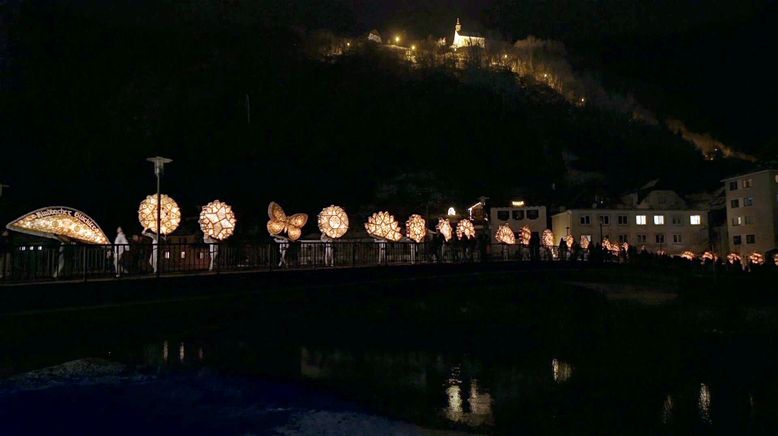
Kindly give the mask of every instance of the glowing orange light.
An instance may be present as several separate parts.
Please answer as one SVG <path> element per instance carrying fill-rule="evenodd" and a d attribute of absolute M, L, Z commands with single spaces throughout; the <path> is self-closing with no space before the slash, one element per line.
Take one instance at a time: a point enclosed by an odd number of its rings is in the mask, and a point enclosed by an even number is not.
<path fill-rule="evenodd" d="M 200 227 L 204 235 L 219 240 L 224 240 L 230 237 L 234 232 L 236 224 L 236 218 L 229 204 L 216 200 L 202 207 L 199 220 Z"/>
<path fill-rule="evenodd" d="M 682 258 L 690 261 L 694 260 L 696 256 L 695 253 L 694 253 L 690 251 L 685 251 L 679 256 Z"/>
<path fill-rule="evenodd" d="M 64 207 L 48 207 L 33 211 L 7 224 L 6 228 L 22 233 L 49 238 L 61 237 L 91 244 L 108 244 L 109 240 L 94 220 L 82 212 L 75 209 Z"/>
<path fill-rule="evenodd" d="M 495 235 L 495 238 L 498 242 L 510 245 L 516 244 L 516 239 L 514 234 L 510 227 L 506 223 L 499 226 Z"/>
<path fill-rule="evenodd" d="M 527 246 L 530 244 L 532 235 L 531 229 L 527 226 L 523 226 L 521 229 L 520 234 L 520 241 L 521 245 Z"/>
<path fill-rule="evenodd" d="M 727 262 L 730 264 L 734 264 L 742 261 L 742 259 L 740 255 L 736 253 L 731 253 L 727 255 Z"/>
<path fill-rule="evenodd" d="M 426 222 L 423 217 L 417 214 L 412 214 L 406 222 L 406 233 L 408 237 L 418 243 L 420 243 L 425 237 L 427 233 Z"/>
<path fill-rule="evenodd" d="M 547 229 L 543 231 L 541 238 L 541 242 L 542 246 L 549 248 L 554 246 L 554 237 L 553 232 L 549 229 Z"/>
<path fill-rule="evenodd" d="M 332 205 L 327 207 L 326 207 L 319 213 L 318 220 L 318 224 L 320 231 L 330 238 L 337 239 L 343 236 L 347 231 L 349 227 L 349 222 L 348 217 L 344 209 L 338 206 Z"/>
<path fill-rule="evenodd" d="M 452 239 L 453 231 L 450 221 L 447 219 L 439 218 L 438 224 L 436 225 L 436 229 L 444 236 L 444 240 L 447 242 Z"/>
<path fill-rule="evenodd" d="M 473 223 L 468 219 L 463 219 L 458 222 L 456 229 L 457 238 L 461 240 L 464 239 L 471 239 L 475 237 L 475 229 Z"/>
<path fill-rule="evenodd" d="M 271 236 L 278 236 L 285 232 L 290 241 L 296 241 L 302 234 L 302 228 L 307 222 L 308 217 L 307 214 L 301 213 L 287 216 L 281 206 L 274 202 L 270 202 L 268 208 L 269 221 L 267 223 L 267 230 Z"/>
<path fill-rule="evenodd" d="M 749 262 L 756 265 L 762 265 L 765 263 L 765 259 L 763 255 L 759 253 L 755 252 L 749 255 Z"/>
<path fill-rule="evenodd" d="M 392 215 L 385 211 L 381 211 L 373 214 L 364 225 L 368 234 L 377 239 L 383 239 L 396 242 L 402 239 L 401 229 L 398 223 Z"/>
<path fill-rule="evenodd" d="M 581 235 L 579 242 L 579 247 L 580 245 L 581 249 L 586 250 L 589 248 L 590 242 L 589 238 L 587 236 L 583 235 Z"/>
<path fill-rule="evenodd" d="M 138 218 L 141 225 L 144 229 L 148 229 L 155 233 L 160 233 L 166 236 L 176 230 L 180 223 L 181 219 L 181 214 L 180 209 L 176 202 L 170 197 L 164 194 L 160 196 L 161 203 L 160 214 L 161 232 L 157 232 L 157 196 L 155 194 L 147 196 L 141 203 L 138 212 Z"/>

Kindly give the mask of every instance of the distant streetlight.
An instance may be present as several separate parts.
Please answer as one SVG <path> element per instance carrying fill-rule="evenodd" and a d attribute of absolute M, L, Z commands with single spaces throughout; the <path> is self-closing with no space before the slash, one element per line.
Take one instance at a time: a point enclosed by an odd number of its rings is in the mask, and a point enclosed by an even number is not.
<path fill-rule="evenodd" d="M 416 50 L 416 46 L 415 45 L 411 45 L 411 50 L 414 51 Z"/>
<path fill-rule="evenodd" d="M 154 163 L 154 172 L 156 177 L 157 191 L 157 203 L 156 207 L 157 215 L 157 225 L 156 229 L 157 237 L 157 253 L 159 253 L 159 246 L 161 230 L 161 176 L 163 172 L 165 164 L 172 162 L 172 159 L 159 156 L 147 158 L 147 161 Z M 156 262 L 155 269 L 158 278 L 160 274 L 159 263 L 159 254 L 157 254 L 155 261 Z"/>
<path fill-rule="evenodd" d="M 400 36 L 398 35 L 399 36 L 395 36 L 394 41 L 395 39 L 395 43 L 399 43 L 400 41 Z"/>
<path fill-rule="evenodd" d="M 347 47 L 350 47 L 351 43 L 350 45 L 350 42 L 348 42 L 346 43 Z"/>

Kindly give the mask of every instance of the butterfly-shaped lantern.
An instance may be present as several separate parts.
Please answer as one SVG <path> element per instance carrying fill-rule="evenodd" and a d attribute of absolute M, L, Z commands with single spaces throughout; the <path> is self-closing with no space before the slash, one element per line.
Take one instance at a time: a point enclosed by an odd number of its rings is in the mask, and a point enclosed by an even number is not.
<path fill-rule="evenodd" d="M 270 202 L 268 209 L 269 220 L 267 224 L 268 233 L 273 236 L 278 236 L 285 232 L 290 241 L 295 241 L 301 237 L 302 229 L 306 223 L 308 218 L 307 214 L 301 213 L 287 216 L 281 206 L 274 202 Z"/>

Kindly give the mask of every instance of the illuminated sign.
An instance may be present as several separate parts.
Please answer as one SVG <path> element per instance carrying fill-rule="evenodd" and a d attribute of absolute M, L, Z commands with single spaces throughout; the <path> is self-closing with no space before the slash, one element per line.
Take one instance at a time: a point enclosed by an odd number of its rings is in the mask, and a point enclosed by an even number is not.
<path fill-rule="evenodd" d="M 109 240 L 94 220 L 84 213 L 72 208 L 58 206 L 42 208 L 29 213 L 6 225 L 9 230 L 32 235 L 54 239 L 69 239 L 92 244 L 109 244 Z"/>

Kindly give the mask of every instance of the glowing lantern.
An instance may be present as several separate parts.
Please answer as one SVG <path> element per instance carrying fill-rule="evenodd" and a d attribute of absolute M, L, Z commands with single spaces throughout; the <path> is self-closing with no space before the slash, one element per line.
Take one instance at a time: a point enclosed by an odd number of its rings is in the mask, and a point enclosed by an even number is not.
<path fill-rule="evenodd" d="M 274 202 L 270 202 L 268 208 L 269 221 L 267 223 L 267 229 L 271 236 L 278 236 L 285 232 L 290 241 L 295 241 L 301 237 L 302 229 L 307 222 L 308 217 L 307 214 L 301 213 L 287 216 L 281 206 Z"/>
<path fill-rule="evenodd" d="M 568 234 L 565 238 L 565 242 L 567 246 L 568 249 L 572 249 L 575 240 L 573 236 L 570 234 Z"/>
<path fill-rule="evenodd" d="M 452 238 L 453 230 L 451 225 L 448 219 L 439 218 L 438 224 L 436 225 L 436 229 L 443 235 L 446 242 L 447 242 Z"/>
<path fill-rule="evenodd" d="M 773 260 L 775 265 L 778 266 L 778 253 L 777 253 L 773 255 Z"/>
<path fill-rule="evenodd" d="M 620 245 L 617 243 L 611 243 L 608 238 L 605 238 L 602 243 L 603 248 L 604 248 L 608 251 L 610 251 L 613 255 L 617 255 L 620 253 L 621 249 Z"/>
<path fill-rule="evenodd" d="M 695 255 L 693 252 L 689 251 L 685 251 L 679 256 L 682 258 L 690 261 L 694 260 L 696 256 Z"/>
<path fill-rule="evenodd" d="M 707 251 L 706 250 L 701 257 L 702 262 L 709 261 L 713 261 L 715 262 L 718 258 L 718 256 L 711 252 Z"/>
<path fill-rule="evenodd" d="M 727 256 L 727 260 L 729 264 L 734 264 L 742 261 L 742 260 L 741 256 L 736 253 L 731 253 Z"/>
<path fill-rule="evenodd" d="M 495 237 L 498 242 L 510 245 L 516 244 L 516 239 L 514 233 L 507 224 L 503 224 L 498 227 Z"/>
<path fill-rule="evenodd" d="M 408 237 L 418 243 L 422 241 L 425 237 L 427 232 L 426 226 L 426 222 L 423 217 L 417 214 L 412 214 L 409 218 L 406 223 L 406 233 Z"/>
<path fill-rule="evenodd" d="M 65 238 L 91 244 L 109 244 L 109 240 L 94 220 L 82 212 L 75 209 L 64 207 L 48 207 L 33 211 L 13 221 L 5 226 L 10 230 L 31 235 L 55 239 Z"/>
<path fill-rule="evenodd" d="M 470 239 L 475 237 L 475 229 L 473 224 L 470 220 L 466 219 L 462 219 L 462 220 L 458 222 L 456 229 L 457 238 L 461 240 L 465 238 Z"/>
<path fill-rule="evenodd" d="M 333 205 L 326 207 L 319 213 L 318 220 L 318 225 L 321 232 L 327 236 L 334 239 L 340 238 L 347 232 L 349 225 L 348 217 L 344 209 L 338 206 Z"/>
<path fill-rule="evenodd" d="M 400 227 L 398 223 L 392 215 L 385 211 L 381 211 L 373 214 L 364 225 L 368 234 L 378 239 L 383 239 L 395 242 L 401 240 L 402 236 Z"/>
<path fill-rule="evenodd" d="M 527 226 L 523 226 L 521 229 L 520 234 L 520 241 L 521 245 L 528 246 L 530 243 L 532 235 L 531 229 Z"/>
<path fill-rule="evenodd" d="M 553 232 L 549 229 L 547 229 L 542 232 L 541 242 L 544 247 L 553 247 L 554 245 L 554 237 Z"/>
<path fill-rule="evenodd" d="M 590 239 L 586 235 L 582 235 L 580 238 L 579 244 L 582 250 L 588 250 L 590 243 Z"/>
<path fill-rule="evenodd" d="M 160 221 L 161 231 L 157 231 L 157 196 L 155 194 L 147 196 L 141 203 L 138 212 L 138 218 L 141 225 L 144 229 L 148 229 L 155 233 L 167 235 L 176 230 L 180 223 L 181 219 L 181 214 L 180 209 L 176 202 L 170 197 L 164 194 L 161 195 Z"/>
<path fill-rule="evenodd" d="M 756 265 L 763 265 L 765 262 L 764 256 L 760 253 L 754 252 L 749 255 L 749 262 Z"/>
<path fill-rule="evenodd" d="M 219 200 L 215 200 L 202 207 L 199 220 L 200 227 L 204 235 L 211 238 L 222 241 L 230 237 L 234 232 L 236 224 L 236 219 L 234 214 L 230 205 Z"/>

